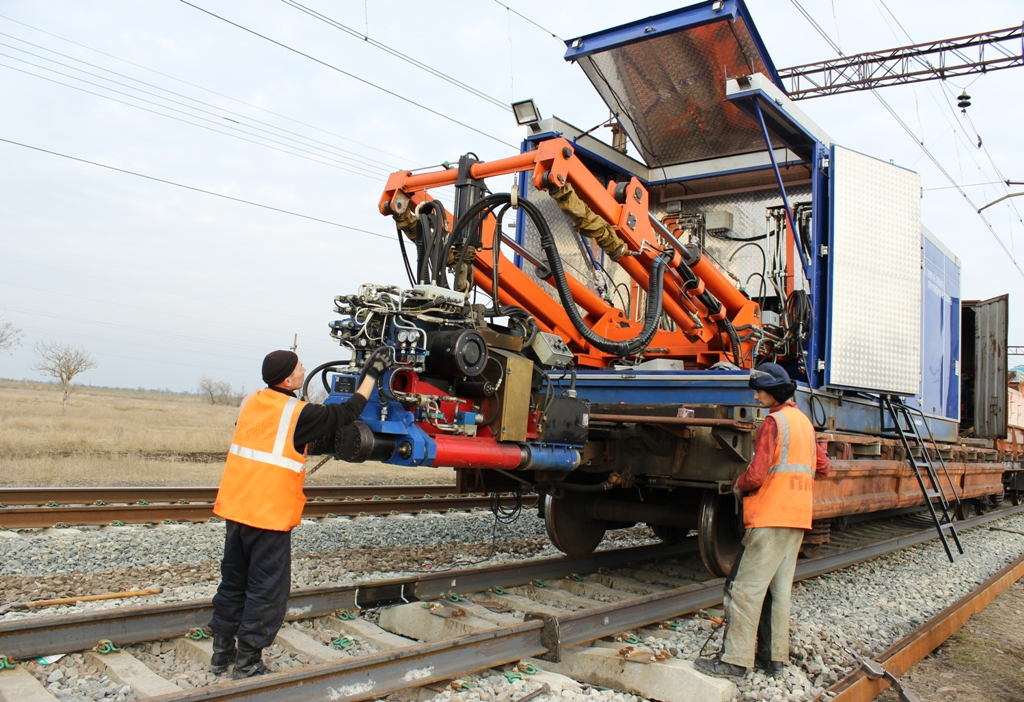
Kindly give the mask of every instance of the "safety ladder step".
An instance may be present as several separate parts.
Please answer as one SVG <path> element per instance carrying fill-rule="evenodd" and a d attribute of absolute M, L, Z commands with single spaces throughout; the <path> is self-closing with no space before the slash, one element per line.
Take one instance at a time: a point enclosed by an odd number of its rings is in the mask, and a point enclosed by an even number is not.
<path fill-rule="evenodd" d="M 926 490 L 925 493 L 926 497 L 930 500 L 934 500 L 942 496 L 938 491 L 932 490 Z"/>
<path fill-rule="evenodd" d="M 939 523 L 939 530 L 950 531 L 956 533 L 955 525 L 951 522 L 944 523 Z"/>

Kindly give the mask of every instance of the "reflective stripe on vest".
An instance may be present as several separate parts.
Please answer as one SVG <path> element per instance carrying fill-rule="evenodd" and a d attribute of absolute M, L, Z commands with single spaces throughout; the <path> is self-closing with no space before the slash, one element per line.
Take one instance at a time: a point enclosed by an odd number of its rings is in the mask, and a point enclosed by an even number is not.
<path fill-rule="evenodd" d="M 773 414 L 779 434 L 780 440 L 780 458 L 779 463 L 774 466 L 769 470 L 769 474 L 784 473 L 801 473 L 813 475 L 814 471 L 811 466 L 804 464 L 796 464 L 790 463 L 789 457 L 790 449 L 790 435 L 789 422 L 784 413 L 781 411 Z"/>
<path fill-rule="evenodd" d="M 248 396 L 241 407 L 213 512 L 219 517 L 257 528 L 278 531 L 290 530 L 300 522 L 305 503 L 303 491 L 305 455 L 294 447 L 294 433 L 304 402 L 268 388 Z"/>
<path fill-rule="evenodd" d="M 284 408 L 278 426 L 273 449 L 270 453 L 245 447 L 232 443 L 228 451 L 243 458 L 288 469 L 297 473 L 303 470 L 305 463 L 283 456 L 289 434 L 289 428 L 293 414 L 300 401 L 295 398 L 289 398 Z"/>
<path fill-rule="evenodd" d="M 796 407 L 788 406 L 770 414 L 771 420 L 775 422 L 778 434 L 773 456 L 773 463 L 762 485 L 743 500 L 743 518 L 746 528 L 778 527 L 810 529 L 812 524 L 814 466 L 816 459 L 815 432 L 810 422 Z"/>

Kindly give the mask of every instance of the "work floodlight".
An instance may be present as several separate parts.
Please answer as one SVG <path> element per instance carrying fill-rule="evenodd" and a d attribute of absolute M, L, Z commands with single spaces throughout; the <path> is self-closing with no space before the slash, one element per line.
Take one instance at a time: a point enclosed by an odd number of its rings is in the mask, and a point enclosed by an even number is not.
<path fill-rule="evenodd" d="M 511 105 L 516 118 L 517 124 L 522 126 L 535 124 L 540 121 L 541 117 L 532 99 L 516 102 Z"/>

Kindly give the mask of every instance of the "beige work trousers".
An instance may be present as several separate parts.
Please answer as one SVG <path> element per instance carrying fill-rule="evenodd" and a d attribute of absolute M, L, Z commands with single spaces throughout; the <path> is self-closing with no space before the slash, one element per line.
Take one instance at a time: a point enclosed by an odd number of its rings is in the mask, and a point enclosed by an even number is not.
<path fill-rule="evenodd" d="M 799 552 L 805 531 L 801 529 L 772 527 L 748 529 L 743 539 L 743 548 L 727 584 L 724 599 L 724 611 L 727 624 L 721 661 L 751 669 L 755 662 L 755 640 L 760 619 L 762 623 L 762 635 L 770 639 L 770 656 L 772 661 L 789 663 L 789 622 L 791 606 L 791 589 Z M 768 641 L 762 641 L 756 648 L 764 654 L 768 653 Z M 762 616 L 762 603 L 772 610 Z M 766 592 L 770 594 L 769 602 L 765 601 Z"/>

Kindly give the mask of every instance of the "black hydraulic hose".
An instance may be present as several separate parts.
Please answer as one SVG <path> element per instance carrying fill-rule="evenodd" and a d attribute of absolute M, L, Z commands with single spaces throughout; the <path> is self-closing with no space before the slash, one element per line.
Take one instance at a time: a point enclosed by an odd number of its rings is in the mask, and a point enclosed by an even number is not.
<path fill-rule="evenodd" d="M 316 374 L 322 372 L 322 381 L 325 389 L 330 393 L 330 388 L 326 381 L 326 374 L 332 370 L 337 370 L 343 364 L 348 364 L 350 361 L 342 360 L 334 360 L 320 365 L 308 373 L 302 387 L 302 391 L 299 399 L 306 401 L 308 387 L 309 383 Z"/>
<path fill-rule="evenodd" d="M 575 329 L 589 344 L 604 352 L 622 357 L 638 354 L 647 346 L 657 331 L 662 311 L 664 273 L 667 265 L 666 257 L 658 256 L 652 260 L 649 272 L 649 285 L 644 325 L 639 334 L 631 340 L 616 341 L 603 337 L 591 330 L 584 321 L 571 294 L 553 235 L 543 215 L 537 205 L 522 197 L 518 203 L 537 228 L 561 302 Z M 480 200 L 465 212 L 450 237 L 453 241 L 478 215 L 498 205 L 511 204 L 511 196 L 507 193 L 499 193 Z"/>
<path fill-rule="evenodd" d="M 735 328 L 726 316 L 716 322 L 722 332 L 728 335 L 732 349 L 733 361 L 737 366 L 741 366 L 741 344 Z M 705 306 L 710 316 L 718 314 L 722 311 L 721 302 L 707 289 L 696 298 Z M 696 287 L 700 281 L 696 275 L 685 261 L 681 261 L 677 268 L 677 270 L 687 284 Z"/>
<path fill-rule="evenodd" d="M 405 243 L 405 233 L 400 229 L 398 229 L 398 236 L 400 247 L 410 286 L 415 286 L 418 282 L 415 277 L 409 258 L 408 252 Z"/>

